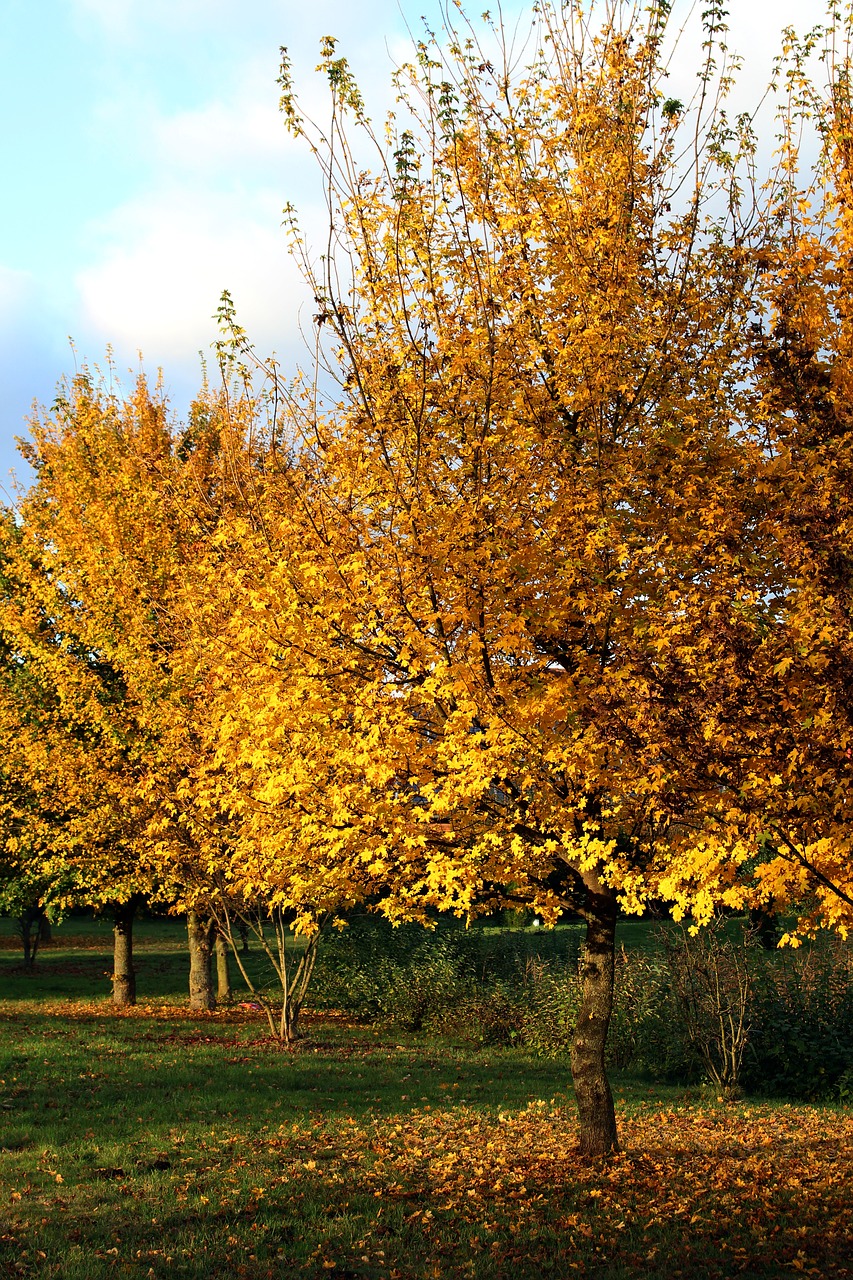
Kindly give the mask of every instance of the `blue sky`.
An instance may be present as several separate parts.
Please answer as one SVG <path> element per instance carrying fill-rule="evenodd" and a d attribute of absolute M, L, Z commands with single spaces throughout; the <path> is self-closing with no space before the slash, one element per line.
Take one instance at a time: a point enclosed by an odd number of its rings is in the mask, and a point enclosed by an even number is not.
<path fill-rule="evenodd" d="M 321 36 L 335 34 L 365 89 L 371 116 L 380 119 L 391 100 L 390 75 L 408 51 L 407 23 L 417 30 L 422 12 L 437 21 L 438 0 L 241 0 L 44 0 L 0 0 L 0 149 L 5 195 L 0 207 L 0 483 L 8 494 L 10 466 L 26 478 L 13 444 L 34 399 L 50 403 L 58 379 L 79 361 L 100 362 L 111 343 L 120 374 L 139 368 L 139 350 L 150 374 L 160 367 L 178 412 L 200 382 L 199 355 L 216 338 L 212 315 L 222 288 L 232 290 L 243 323 L 262 350 L 277 349 L 286 359 L 297 350 L 298 312 L 304 295 L 280 228 L 282 205 L 294 201 L 309 232 L 317 207 L 316 174 L 305 146 L 287 137 L 277 111 L 278 46 L 289 45 L 299 85 L 319 107 L 322 88 L 312 73 Z M 764 83 L 784 24 L 803 28 L 816 19 L 810 0 L 731 0 L 731 44 L 745 55 L 745 101 Z M 690 14 L 689 0 L 675 0 L 675 13 Z M 504 0 L 510 12 L 523 10 L 522 0 Z"/>

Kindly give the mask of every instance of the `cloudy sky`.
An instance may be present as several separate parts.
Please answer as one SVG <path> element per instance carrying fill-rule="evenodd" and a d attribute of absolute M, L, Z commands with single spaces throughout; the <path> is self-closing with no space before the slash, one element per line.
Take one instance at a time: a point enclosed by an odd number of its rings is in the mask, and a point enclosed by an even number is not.
<path fill-rule="evenodd" d="M 304 296 L 280 227 L 282 205 L 292 200 L 309 232 L 317 198 L 315 170 L 303 144 L 288 138 L 278 114 L 278 48 L 288 45 L 301 91 L 319 111 L 321 87 L 313 73 L 320 37 L 334 33 L 364 87 L 371 116 L 380 119 L 391 100 L 390 75 L 407 54 L 409 35 L 424 13 L 438 26 L 438 0 L 202 0 L 0 0 L 0 98 L 4 120 L 0 140 L 5 196 L 0 206 L 0 484 L 8 495 L 10 466 L 27 473 L 16 459 L 14 441 L 34 400 L 50 403 L 58 379 L 84 360 L 97 364 L 111 345 L 119 371 L 137 370 L 141 351 L 147 371 L 161 369 L 178 412 L 200 381 L 199 350 L 208 354 L 216 333 L 212 315 L 222 288 L 231 289 L 242 321 L 260 349 L 292 359 L 298 348 L 299 310 Z M 766 78 L 785 23 L 803 29 L 816 16 L 812 0 L 731 0 L 730 44 L 744 55 L 744 103 L 750 103 Z M 690 97 L 692 69 L 684 87 L 673 82 L 673 96 Z M 506 13 L 524 12 L 524 0 L 503 0 Z M 678 18 L 690 13 L 690 0 L 674 0 Z"/>

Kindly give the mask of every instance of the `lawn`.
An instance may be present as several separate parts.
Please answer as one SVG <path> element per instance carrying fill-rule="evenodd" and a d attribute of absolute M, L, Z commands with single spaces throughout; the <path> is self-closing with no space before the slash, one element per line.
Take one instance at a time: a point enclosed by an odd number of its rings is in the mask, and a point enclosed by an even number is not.
<path fill-rule="evenodd" d="M 102 1277 L 399 1277 L 530 1278 L 584 1273 L 598 1277 L 853 1276 L 850 1110 L 760 1103 L 724 1104 L 705 1092 L 649 1085 L 626 1076 L 615 1078 L 623 1152 L 603 1165 L 584 1165 L 575 1154 L 576 1126 L 567 1067 L 522 1053 L 355 1025 L 330 1015 L 308 1017 L 298 1049 L 288 1054 L 269 1041 L 257 1015 L 238 1007 L 191 1016 L 183 1001 L 185 962 L 175 933 L 139 930 L 141 1006 L 123 1014 L 106 1000 L 109 952 L 57 945 L 42 952 L 37 975 L 21 975 L 14 952 L 0 953 L 0 1204 L 0 1275 L 96 1280 Z"/>

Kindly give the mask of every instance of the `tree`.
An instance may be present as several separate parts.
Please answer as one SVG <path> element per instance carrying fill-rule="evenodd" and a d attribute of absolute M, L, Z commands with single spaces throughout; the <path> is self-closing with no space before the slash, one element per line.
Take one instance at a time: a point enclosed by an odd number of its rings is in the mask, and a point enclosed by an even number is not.
<path fill-rule="evenodd" d="M 156 523 L 157 486 L 145 480 L 145 470 L 168 458 L 162 412 L 141 383 L 128 403 L 101 393 L 86 370 L 59 395 L 53 413 L 33 422 L 33 442 L 23 448 L 36 472 L 36 482 L 4 525 L 5 590 L 0 628 L 14 658 L 17 698 L 5 697 L 4 746 L 19 787 L 33 796 L 19 843 L 39 867 L 58 908 L 89 904 L 114 916 L 113 999 L 118 1005 L 136 1002 L 131 933 L 135 911 L 144 895 L 174 900 L 175 885 L 158 854 L 155 832 L 163 827 L 163 796 L 175 766 L 163 750 L 164 694 L 168 680 L 164 637 L 156 605 L 175 548 Z"/>
<path fill-rule="evenodd" d="M 755 257 L 759 270 L 749 331 L 751 352 L 744 379 L 752 399 L 743 426 L 753 434 L 755 466 L 751 485 L 732 495 L 761 539 L 765 583 L 754 629 L 732 647 L 731 677 L 713 704 L 696 710 L 703 736 L 715 744 L 718 818 L 756 850 L 744 879 L 744 901 L 758 908 L 794 910 L 798 921 L 784 940 L 793 942 L 823 926 L 847 932 L 853 920 L 853 870 L 850 803 L 853 762 L 851 535 L 853 528 L 853 432 L 849 410 L 851 339 L 851 107 L 850 14 L 832 13 L 828 25 L 799 41 L 789 32 L 785 72 L 788 103 L 780 118 L 779 181 L 768 197 L 768 217 L 776 227 L 774 239 Z M 693 868 L 675 864 L 668 888 L 676 895 L 689 883 Z M 810 64 L 823 46 L 825 83 L 815 82 Z"/>
<path fill-rule="evenodd" d="M 5 751 L 0 795 L 5 871 L 4 903 L 20 910 L 27 968 L 36 958 L 30 935 L 34 924 L 63 915 L 70 905 L 89 905 L 110 910 L 116 918 L 113 998 L 117 1004 L 134 1003 L 131 932 L 136 896 L 134 886 L 141 878 L 138 847 L 139 807 L 130 793 L 134 779 L 127 752 L 106 729 L 101 705 L 116 704 L 116 674 L 75 645 L 62 623 L 68 604 L 62 588 L 46 576 L 20 523 L 8 512 L 0 541 L 3 566 L 0 629 L 5 658 L 0 686 L 0 733 Z"/>
<path fill-rule="evenodd" d="M 209 779 L 219 779 L 223 768 L 207 726 L 212 679 L 203 645 L 217 642 L 226 603 L 210 586 L 222 576 L 221 526 L 252 529 L 243 515 L 257 465 L 251 404 L 202 393 L 182 427 L 169 422 L 165 407 L 141 379 L 129 397 L 106 387 L 84 370 L 33 425 L 33 443 L 25 448 L 38 478 L 9 527 L 8 557 L 16 565 L 2 626 L 35 670 L 37 697 L 59 717 L 52 737 L 39 722 L 40 754 L 18 753 L 25 776 L 44 791 L 45 764 L 68 794 L 71 778 L 76 788 L 73 826 L 52 824 L 51 839 L 61 841 L 51 870 L 67 875 L 66 901 L 109 904 L 116 915 L 115 990 L 132 1000 L 131 908 L 142 892 L 187 914 L 192 1008 L 214 1007 L 211 960 L 217 937 L 234 943 L 233 928 L 258 916 L 276 921 L 276 946 L 267 952 L 282 984 L 281 1036 L 289 1042 L 294 1035 L 325 909 L 315 913 L 310 896 L 279 901 L 278 882 L 262 878 L 251 838 L 240 839 L 241 804 L 210 802 Z M 311 937 L 292 974 L 284 956 L 285 916 Z M 20 725 L 13 717 L 8 734 L 13 741 Z"/>
<path fill-rule="evenodd" d="M 224 698 L 212 721 L 226 780 L 244 795 L 246 830 L 260 829 L 282 878 L 364 895 L 374 882 L 377 906 L 393 919 L 435 907 L 470 915 L 527 902 L 550 923 L 568 909 L 586 919 L 583 1001 L 571 1055 L 584 1152 L 604 1155 L 618 1140 L 603 1054 L 611 1007 L 616 904 L 633 911 L 666 892 L 675 865 L 690 872 L 679 880 L 679 903 L 703 920 L 718 902 L 740 901 L 739 870 L 755 848 L 717 820 L 719 782 L 696 708 L 731 681 L 733 643 L 761 625 L 766 572 L 761 529 L 731 493 L 751 484 L 757 449 L 741 425 L 757 249 L 770 234 L 742 191 L 738 164 L 752 153 L 748 124 L 733 130 L 719 111 L 713 58 L 723 19 L 715 6 L 706 13 L 707 55 L 693 109 L 663 99 L 665 9 L 610 8 L 600 29 L 580 6 L 541 6 L 531 64 L 522 73 L 499 29 L 490 46 L 452 31 L 446 51 L 427 38 L 397 82 L 410 127 L 391 122 L 387 149 L 373 135 L 357 89 L 330 39 L 322 51 L 333 107 L 325 134 L 301 120 L 284 60 L 282 104 L 292 130 L 310 139 L 327 184 L 330 246 L 312 280 L 318 333 L 331 335 L 327 371 L 338 371 L 341 396 L 323 409 L 314 378 L 287 388 L 267 369 L 284 403 L 255 493 L 257 532 L 241 542 L 243 590 L 212 668 Z M 377 172 L 365 172 L 352 139 L 352 124 L 379 150 Z M 250 350 L 225 298 L 222 316 L 239 351 Z"/>
<path fill-rule="evenodd" d="M 851 96 L 851 14 L 833 13 L 828 27 L 797 43 L 791 36 L 790 90 L 794 106 L 782 137 L 786 181 L 776 211 L 781 230 L 777 252 L 765 262 L 754 340 L 758 397 L 756 424 L 763 443 L 762 496 L 782 585 L 775 600 L 776 626 L 763 636 L 753 664 L 762 713 L 760 753 L 752 753 L 737 804 L 744 814 L 760 814 L 765 856 L 756 874 L 769 901 L 803 900 L 802 927 L 810 932 L 820 924 L 846 931 L 853 923 L 853 812 L 850 801 L 853 772 L 853 568 L 850 551 L 853 528 L 853 419 L 849 413 L 853 322 L 850 299 L 853 240 L 853 100 Z M 824 44 L 825 85 L 815 84 L 806 76 L 808 61 L 819 41 Z M 816 162 L 805 164 L 799 135 L 811 128 L 820 145 Z"/>

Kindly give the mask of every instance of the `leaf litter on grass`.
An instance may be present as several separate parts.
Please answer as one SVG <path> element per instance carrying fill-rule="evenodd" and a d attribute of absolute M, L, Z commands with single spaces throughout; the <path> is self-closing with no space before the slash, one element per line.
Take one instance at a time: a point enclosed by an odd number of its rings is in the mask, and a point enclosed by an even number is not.
<path fill-rule="evenodd" d="M 577 1132 L 568 1109 L 536 1105 L 497 1118 L 463 1106 L 358 1123 L 341 1119 L 331 1126 L 320 1114 L 263 1136 L 241 1131 L 189 1148 L 171 1180 L 171 1217 L 182 1229 L 158 1245 L 171 1259 L 169 1274 L 280 1276 L 295 1265 L 303 1275 L 387 1276 L 395 1280 L 458 1275 L 524 1277 L 578 1273 L 606 1276 L 852 1276 L 851 1185 L 852 1117 L 806 1108 L 709 1109 L 692 1106 L 622 1116 L 623 1152 L 596 1166 L 581 1161 L 574 1147 Z M 51 1274 L 39 1268 L 38 1214 L 83 1210 L 83 1221 L 93 1221 L 104 1193 L 92 1185 L 62 1188 L 61 1196 L 33 1187 L 13 1192 L 11 1230 L 4 1243 L 20 1245 L 26 1264 L 7 1274 Z M 104 1267 L 91 1275 L 110 1274 L 123 1259 L 124 1272 L 135 1275 L 139 1244 L 126 1225 L 108 1254 L 102 1240 L 93 1253 Z M 186 1240 L 203 1241 L 203 1270 L 192 1270 Z M 125 1183 L 115 1188 L 119 1196 L 139 1195 Z M 161 1210 L 162 1232 L 168 1237 L 169 1216 Z M 173 1173 L 164 1161 L 161 1179 Z"/>
<path fill-rule="evenodd" d="M 576 1132 L 570 1111 L 539 1105 L 494 1119 L 470 1108 L 417 1112 L 396 1122 L 338 1128 L 332 1137 L 324 1126 L 295 1128 L 280 1140 L 285 1151 L 326 1149 L 323 1163 L 294 1156 L 281 1175 L 283 1186 L 315 1179 L 333 1199 L 372 1193 L 383 1207 L 401 1205 L 408 1233 L 435 1240 L 438 1256 L 454 1256 L 461 1266 L 466 1251 L 489 1248 L 492 1265 L 521 1276 L 598 1268 L 596 1274 L 697 1276 L 806 1274 L 843 1277 L 853 1275 L 853 1219 L 851 1215 L 851 1161 L 853 1118 L 809 1108 L 704 1109 L 693 1106 L 622 1116 L 623 1152 L 598 1165 L 582 1162 L 575 1148 Z M 423 1239 L 414 1263 L 396 1249 L 398 1275 L 427 1276 Z"/>

